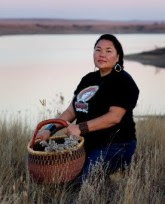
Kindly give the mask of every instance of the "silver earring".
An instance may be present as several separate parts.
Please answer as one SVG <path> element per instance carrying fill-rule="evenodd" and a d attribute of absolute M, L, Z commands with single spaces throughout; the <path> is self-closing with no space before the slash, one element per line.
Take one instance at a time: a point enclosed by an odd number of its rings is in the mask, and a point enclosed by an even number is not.
<path fill-rule="evenodd" d="M 122 69 L 121 65 L 117 63 L 114 68 L 116 72 L 118 72 L 122 71 Z"/>

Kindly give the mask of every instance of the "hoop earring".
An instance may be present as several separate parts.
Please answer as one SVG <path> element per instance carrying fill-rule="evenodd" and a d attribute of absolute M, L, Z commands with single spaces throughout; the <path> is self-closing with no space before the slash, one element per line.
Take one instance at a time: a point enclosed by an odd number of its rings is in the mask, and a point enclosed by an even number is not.
<path fill-rule="evenodd" d="M 118 72 L 122 71 L 122 69 L 121 65 L 117 63 L 114 68 L 116 72 Z"/>

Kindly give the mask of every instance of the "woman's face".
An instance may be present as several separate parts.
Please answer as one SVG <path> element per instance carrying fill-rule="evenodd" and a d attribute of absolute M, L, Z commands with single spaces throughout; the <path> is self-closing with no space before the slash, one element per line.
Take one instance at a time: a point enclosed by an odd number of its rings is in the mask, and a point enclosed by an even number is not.
<path fill-rule="evenodd" d="M 94 61 L 95 66 L 99 68 L 101 73 L 101 75 L 105 75 L 111 72 L 116 63 L 118 62 L 119 56 L 117 53 L 117 51 L 114 46 L 113 42 L 108 40 L 100 40 L 97 44 L 94 50 L 94 55 L 93 53 Z"/>

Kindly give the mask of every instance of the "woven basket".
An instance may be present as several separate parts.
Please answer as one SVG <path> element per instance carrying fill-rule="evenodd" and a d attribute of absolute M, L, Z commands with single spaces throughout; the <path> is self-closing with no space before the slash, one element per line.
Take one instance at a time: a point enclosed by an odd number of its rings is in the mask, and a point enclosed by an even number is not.
<path fill-rule="evenodd" d="M 58 183 L 67 182 L 72 180 L 76 178 L 81 171 L 83 167 L 85 160 L 84 139 L 83 137 L 79 137 L 79 141 L 78 145 L 74 148 L 68 150 L 64 150 L 59 152 L 51 152 L 39 151 L 34 148 L 39 142 L 41 142 L 36 140 L 36 136 L 38 132 L 41 128 L 43 126 L 52 123 L 60 124 L 65 127 L 67 127 L 68 126 L 66 122 L 60 119 L 49 119 L 51 120 L 46 120 L 39 123 L 34 133 L 34 135 L 32 139 L 29 143 L 27 147 L 28 151 L 28 168 L 30 176 L 35 182 L 40 183 L 48 184 L 53 183 Z M 63 139 L 63 138 L 67 137 L 66 135 L 64 136 L 51 137 L 50 139 L 55 140 Z"/>

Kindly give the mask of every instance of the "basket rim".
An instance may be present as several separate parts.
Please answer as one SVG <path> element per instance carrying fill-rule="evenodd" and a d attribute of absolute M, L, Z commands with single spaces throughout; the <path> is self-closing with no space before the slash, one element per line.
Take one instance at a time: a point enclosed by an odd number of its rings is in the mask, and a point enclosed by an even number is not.
<path fill-rule="evenodd" d="M 50 152 L 40 151 L 39 151 L 34 150 L 30 147 L 31 143 L 30 141 L 27 146 L 28 153 L 35 155 L 42 155 L 40 154 L 45 155 L 50 155 L 50 156 L 54 155 L 58 155 L 66 153 L 70 153 L 71 151 L 75 151 L 81 148 L 84 144 L 84 137 L 80 136 L 75 136 L 80 138 L 80 143 L 74 147 L 69 149 L 70 150 L 65 150 L 57 152 L 55 151 Z M 50 139 L 54 139 L 55 138 L 60 139 L 68 137 L 67 135 L 63 135 L 61 136 L 54 136 L 50 137 Z"/>

